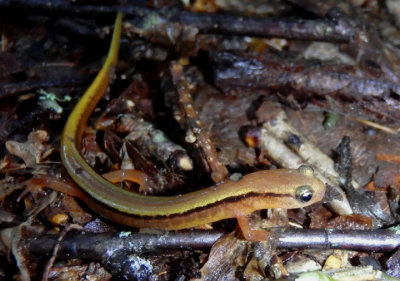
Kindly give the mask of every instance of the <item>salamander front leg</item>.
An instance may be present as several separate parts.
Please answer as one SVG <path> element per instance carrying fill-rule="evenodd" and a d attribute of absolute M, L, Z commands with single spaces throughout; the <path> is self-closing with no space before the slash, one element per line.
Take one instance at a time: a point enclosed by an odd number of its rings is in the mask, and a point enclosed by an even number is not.
<path fill-rule="evenodd" d="M 247 215 L 240 212 L 240 211 L 235 213 L 238 223 L 239 227 L 241 230 L 243 235 L 246 240 L 255 241 L 266 241 L 270 240 L 272 236 L 271 233 L 265 230 L 261 229 L 252 229 Z"/>

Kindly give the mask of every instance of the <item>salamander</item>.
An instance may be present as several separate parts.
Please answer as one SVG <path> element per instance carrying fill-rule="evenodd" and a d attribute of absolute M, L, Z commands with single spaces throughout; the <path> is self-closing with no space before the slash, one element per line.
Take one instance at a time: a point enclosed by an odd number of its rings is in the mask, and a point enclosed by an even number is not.
<path fill-rule="evenodd" d="M 255 232 L 248 226 L 247 215 L 257 210 L 272 208 L 284 208 L 288 209 L 304 207 L 319 201 L 323 198 L 325 191 L 325 185 L 313 175 L 313 170 L 308 166 L 302 166 L 298 169 L 286 169 L 264 170 L 245 175 L 237 181 L 227 180 L 216 185 L 178 196 L 148 196 L 120 188 L 100 175 L 89 165 L 85 161 L 80 152 L 82 139 L 89 117 L 108 87 L 110 71 L 117 62 L 122 20 L 122 15 L 118 14 L 115 25 L 111 45 L 106 61 L 93 82 L 81 98 L 69 116 L 61 137 L 61 158 L 64 166 L 70 176 L 84 192 L 82 198 L 88 206 L 103 217 L 124 225 L 141 228 L 154 228 L 172 230 L 176 230 L 193 227 L 228 218 L 237 218 L 246 239 L 261 240 L 267 237 L 259 232 Z M 143 178 L 138 181 L 145 184 L 146 178 L 143 172 L 134 170 L 134 177 Z"/>

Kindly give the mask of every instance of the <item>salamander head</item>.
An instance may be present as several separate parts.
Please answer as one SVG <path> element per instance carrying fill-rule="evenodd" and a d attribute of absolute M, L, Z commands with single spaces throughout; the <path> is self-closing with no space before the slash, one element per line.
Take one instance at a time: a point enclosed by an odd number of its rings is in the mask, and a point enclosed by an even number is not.
<path fill-rule="evenodd" d="M 313 169 L 309 166 L 302 165 L 297 169 L 282 169 L 258 171 L 250 175 L 245 176 L 242 180 L 242 183 L 248 183 L 248 192 L 263 195 L 270 198 L 269 201 L 271 208 L 282 208 L 291 209 L 304 207 L 320 201 L 323 199 L 326 189 L 325 184 L 315 177 Z"/>
<path fill-rule="evenodd" d="M 314 176 L 314 171 L 312 167 L 307 165 L 301 165 L 296 171 L 298 174 L 297 181 L 293 181 L 296 183 L 293 187 L 292 185 L 291 191 L 298 205 L 302 206 L 306 206 L 322 200 L 325 193 L 326 188 L 324 183 L 323 183 L 318 179 Z"/>

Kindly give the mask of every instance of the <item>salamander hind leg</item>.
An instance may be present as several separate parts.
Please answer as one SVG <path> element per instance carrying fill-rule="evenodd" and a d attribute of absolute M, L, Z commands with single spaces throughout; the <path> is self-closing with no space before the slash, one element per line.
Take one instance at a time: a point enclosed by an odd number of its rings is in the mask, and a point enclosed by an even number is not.
<path fill-rule="evenodd" d="M 138 170 L 126 170 L 120 169 L 122 170 L 117 170 L 106 173 L 102 175 L 104 178 L 113 183 L 121 182 L 126 180 L 129 181 L 137 183 L 140 186 L 139 191 L 145 191 L 150 188 L 153 187 L 154 184 L 150 176 L 143 172 Z"/>

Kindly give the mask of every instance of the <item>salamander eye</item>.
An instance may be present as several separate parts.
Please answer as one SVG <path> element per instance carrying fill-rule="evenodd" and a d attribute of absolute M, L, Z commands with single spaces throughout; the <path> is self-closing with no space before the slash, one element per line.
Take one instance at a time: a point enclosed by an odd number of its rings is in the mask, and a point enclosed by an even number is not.
<path fill-rule="evenodd" d="M 313 194 L 313 192 L 312 188 L 308 185 L 305 185 L 298 187 L 296 191 L 296 199 L 299 201 L 303 203 L 309 202 L 312 198 Z"/>

